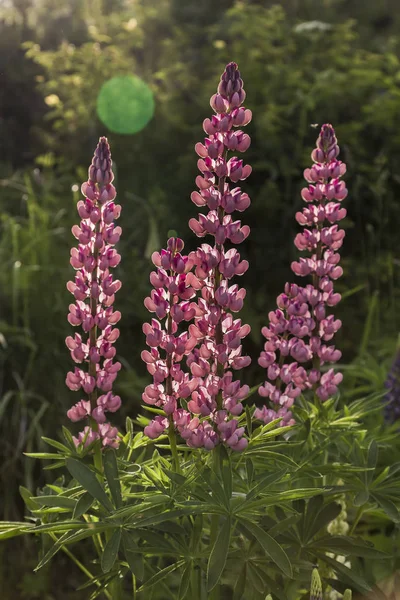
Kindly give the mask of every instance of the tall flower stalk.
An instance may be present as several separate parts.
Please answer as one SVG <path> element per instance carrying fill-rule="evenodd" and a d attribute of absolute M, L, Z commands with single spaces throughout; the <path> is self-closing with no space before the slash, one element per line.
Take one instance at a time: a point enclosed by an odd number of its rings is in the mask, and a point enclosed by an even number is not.
<path fill-rule="evenodd" d="M 400 420 L 400 349 L 397 349 L 395 357 L 389 371 L 384 385 L 387 391 L 384 397 L 385 406 L 384 407 L 384 417 L 387 424 L 392 424 Z"/>
<path fill-rule="evenodd" d="M 173 427 L 190 446 L 212 449 L 221 442 L 235 450 L 243 450 L 247 445 L 243 427 L 239 427 L 236 417 L 243 411 L 242 402 L 250 389 L 233 378 L 233 371 L 250 365 L 250 358 L 242 355 L 242 340 L 251 329 L 232 316 L 242 308 L 246 292 L 231 281 L 234 276 L 244 274 L 248 266 L 235 248 L 226 249 L 226 243 L 239 244 L 248 236 L 250 229 L 231 217 L 235 211 L 242 212 L 250 205 L 250 198 L 236 185 L 232 190 L 229 181 L 234 184 L 247 178 L 252 169 L 235 156 L 228 158 L 229 151 L 244 152 L 250 145 L 250 137 L 238 128 L 247 124 L 251 119 L 251 111 L 241 107 L 246 96 L 236 63 L 229 63 L 224 71 L 216 94 L 212 96 L 210 103 L 215 112 L 211 119 L 206 119 L 202 125 L 207 135 L 203 143 L 196 144 L 196 151 L 199 156 L 198 166 L 201 173 L 195 180 L 199 190 L 192 193 L 191 197 L 196 206 L 208 208 L 208 212 L 190 220 L 189 225 L 196 235 L 201 238 L 209 234 L 215 239 L 213 245 L 203 244 L 187 257 L 179 255 L 184 243 L 180 240 L 169 240 L 167 249 L 152 257 L 157 270 L 150 278 L 155 289 L 145 303 L 146 307 L 160 318 L 166 318 L 166 326 L 162 327 L 157 320 L 144 326 L 147 343 L 164 349 L 165 354 L 162 358 L 157 350 L 145 351 L 142 355 L 153 378 L 153 385 L 146 388 L 143 399 L 146 403 L 161 406 L 165 414 L 155 418 L 145 430 L 147 436 L 154 438 Z M 177 325 L 181 322 L 188 322 L 188 330 L 178 335 Z M 174 260 L 181 270 L 174 266 Z M 178 350 L 177 339 L 181 342 Z M 170 336 L 175 336 L 173 344 Z"/>
<path fill-rule="evenodd" d="M 267 370 L 267 380 L 259 389 L 260 396 L 270 399 L 273 409 L 266 406 L 255 410 L 255 417 L 267 423 L 280 416 L 282 425 L 294 423 L 290 409 L 298 396 L 307 389 L 313 389 L 320 401 L 325 401 L 337 392 L 337 386 L 342 380 L 342 373 L 335 373 L 333 368 L 323 372 L 322 367 L 340 360 L 341 352 L 332 345 L 325 343 L 330 341 L 341 326 L 341 321 L 327 311 L 341 300 L 340 294 L 334 292 L 334 282 L 342 275 L 339 250 L 342 245 L 345 232 L 337 225 L 346 215 L 346 210 L 340 206 L 347 195 L 345 183 L 340 179 L 346 170 L 345 164 L 338 160 L 339 149 L 333 127 L 326 123 L 321 129 L 316 146 L 311 155 L 314 165 L 304 171 L 304 177 L 310 185 L 302 190 L 301 194 L 306 206 L 296 214 L 296 220 L 305 229 L 295 237 L 296 248 L 309 254 L 292 263 L 292 271 L 299 277 L 311 277 L 312 283 L 304 286 L 286 283 L 284 293 L 277 297 L 277 310 L 269 312 L 269 324 L 261 330 L 267 340 L 258 363 Z"/>
<path fill-rule="evenodd" d="M 114 178 L 109 144 L 106 138 L 101 137 L 97 146 L 88 173 L 88 180 L 81 188 L 84 199 L 79 201 L 77 207 L 81 221 L 71 229 L 79 244 L 72 249 L 70 262 L 76 273 L 74 281 L 68 282 L 67 287 L 76 301 L 69 306 L 68 322 L 72 325 L 81 328 L 81 332 L 67 338 L 66 343 L 74 362 L 79 365 L 67 374 L 66 383 L 70 390 L 83 392 L 85 396 L 68 411 L 67 415 L 73 422 L 85 420 L 87 424 L 74 440 L 77 445 L 82 444 L 87 446 L 99 439 L 102 446 L 118 447 L 118 430 L 108 422 L 106 413 L 115 413 L 121 405 L 121 398 L 112 392 L 113 383 L 121 366 L 119 362 L 114 362 L 116 351 L 114 345 L 119 336 L 119 330 L 114 327 L 121 317 L 120 311 L 113 311 L 115 293 L 121 288 L 121 282 L 112 278 L 111 270 L 119 264 L 121 258 L 113 246 L 120 240 L 121 228 L 115 226 L 114 222 L 120 215 L 121 207 L 115 203 L 116 191 L 112 183 Z"/>

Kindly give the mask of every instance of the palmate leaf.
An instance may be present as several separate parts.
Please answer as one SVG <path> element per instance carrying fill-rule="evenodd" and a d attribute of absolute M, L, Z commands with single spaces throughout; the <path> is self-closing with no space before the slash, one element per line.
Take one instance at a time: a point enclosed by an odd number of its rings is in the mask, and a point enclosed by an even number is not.
<path fill-rule="evenodd" d="M 234 589 L 233 600 L 241 600 L 245 591 L 246 587 L 247 571 L 247 564 L 245 563 L 242 568 L 236 581 Z"/>
<path fill-rule="evenodd" d="M 232 495 L 233 484 L 232 469 L 232 465 L 230 456 L 227 451 L 225 447 L 221 445 L 217 447 L 218 454 L 219 460 L 219 469 L 222 477 L 223 487 L 225 494 L 226 500 L 228 506 Z"/>
<path fill-rule="evenodd" d="M 122 503 L 121 486 L 119 478 L 118 467 L 115 451 L 116 450 L 110 449 L 105 452 L 103 464 L 104 464 L 104 471 L 110 491 L 112 498 L 117 509 L 121 507 Z"/>
<path fill-rule="evenodd" d="M 293 574 L 292 571 L 292 567 L 289 559 L 286 553 L 279 543 L 260 527 L 256 524 L 246 519 L 243 518 L 239 519 L 245 534 L 250 535 L 250 539 L 255 539 L 262 547 L 267 555 L 287 577 L 291 578 Z"/>
<path fill-rule="evenodd" d="M 113 533 L 107 542 L 104 549 L 101 559 L 101 566 L 103 573 L 109 572 L 112 568 L 117 558 L 121 540 L 121 528 L 117 528 Z"/>
<path fill-rule="evenodd" d="M 260 562 L 256 562 L 258 568 L 263 574 L 263 579 L 271 593 L 279 600 L 288 600 L 284 589 L 272 578 L 268 572 L 267 568 L 264 564 Z"/>
<path fill-rule="evenodd" d="M 390 519 L 396 523 L 400 523 L 400 514 L 398 509 L 394 503 L 388 498 L 381 494 L 374 493 L 373 497 L 383 510 Z"/>
<path fill-rule="evenodd" d="M 62 547 L 68 539 L 76 535 L 76 532 L 65 532 L 52 546 L 42 559 L 40 561 L 34 570 L 35 571 L 39 570 L 48 563 L 51 559 Z"/>
<path fill-rule="evenodd" d="M 160 570 L 156 573 L 143 585 L 138 589 L 138 593 L 147 590 L 153 586 L 163 581 L 170 573 L 179 568 L 185 564 L 185 560 L 179 560 L 179 561 Z"/>
<path fill-rule="evenodd" d="M 209 557 L 207 569 L 207 588 L 210 592 L 218 583 L 225 567 L 226 562 L 229 549 L 231 534 L 233 533 L 231 530 L 231 521 L 230 517 L 227 517 L 219 531 L 219 532 Z"/>
<path fill-rule="evenodd" d="M 109 524 L 93 523 L 83 529 L 84 524 L 82 522 L 80 530 L 67 531 L 58 538 L 38 564 L 34 570 L 37 571 L 47 564 L 56 553 L 64 547 L 70 544 L 78 542 L 108 530 L 111 526 Z"/>
<path fill-rule="evenodd" d="M 19 487 L 20 494 L 23 499 L 26 506 L 28 510 L 33 511 L 31 510 L 35 510 L 40 506 L 32 499 L 32 495 L 31 493 L 28 489 L 23 486 Z"/>
<path fill-rule="evenodd" d="M 229 511 L 229 501 L 223 488 L 221 484 L 218 480 L 213 473 L 210 468 L 206 467 L 202 471 L 201 475 L 207 485 L 212 492 L 212 498 L 220 505 L 224 507 Z"/>
<path fill-rule="evenodd" d="M 124 552 L 127 562 L 131 571 L 139 581 L 143 581 L 144 575 L 144 562 L 142 553 L 139 549 L 137 544 L 133 536 L 129 531 L 123 530 L 122 533 L 122 540 Z"/>
<path fill-rule="evenodd" d="M 56 448 L 62 452 L 65 456 L 69 456 L 71 454 L 71 450 L 66 446 L 60 442 L 44 436 L 42 436 L 42 440 L 49 445 Z"/>
<path fill-rule="evenodd" d="M 265 582 L 262 571 L 261 573 L 255 564 L 250 560 L 247 565 L 247 571 L 248 579 L 256 590 L 263 595 L 265 592 Z"/>
<path fill-rule="evenodd" d="M 367 542 L 360 538 L 355 538 L 347 536 L 341 536 L 325 536 L 313 542 L 307 546 L 307 549 L 324 550 L 333 553 L 347 556 L 352 555 L 366 558 L 379 559 L 390 558 L 390 556 L 379 550 L 375 549 L 371 543 Z"/>
<path fill-rule="evenodd" d="M 324 505 L 323 502 L 323 496 L 317 496 L 309 501 L 308 504 L 304 520 L 300 529 L 302 540 L 306 543 L 316 535 L 321 529 L 325 527 L 339 515 L 342 509 L 341 505 L 334 502 Z"/>
<path fill-rule="evenodd" d="M 318 551 L 317 555 L 321 561 L 326 563 L 333 568 L 336 574 L 341 581 L 351 587 L 358 589 L 356 590 L 363 594 L 368 594 L 371 590 L 371 586 L 361 576 L 350 569 L 343 564 L 333 558 L 329 557 L 324 553 L 319 553 Z"/>
<path fill-rule="evenodd" d="M 283 469 L 275 472 L 276 473 L 271 473 L 262 478 L 252 489 L 248 492 L 246 497 L 247 501 L 252 499 L 263 491 L 270 486 L 280 480 L 286 475 L 287 469 Z"/>
<path fill-rule="evenodd" d="M 65 496 L 59 495 L 42 495 L 44 496 L 32 497 L 31 496 L 31 500 L 42 506 L 59 507 L 66 508 L 73 511 L 77 503 L 76 499 Z"/>
<path fill-rule="evenodd" d="M 89 508 L 93 505 L 94 499 L 92 495 L 87 492 L 85 492 L 79 499 L 77 503 L 73 512 L 73 519 L 77 519 L 88 512 Z"/>
<path fill-rule="evenodd" d="M 286 503 L 289 501 L 297 500 L 307 498 L 311 498 L 316 495 L 320 495 L 321 489 L 319 488 L 300 488 L 291 490 L 275 491 L 268 493 L 261 494 L 259 499 L 241 504 L 235 510 L 235 514 L 248 513 L 257 509 L 261 509 L 267 506 L 274 506 Z"/>
<path fill-rule="evenodd" d="M 190 584 L 193 567 L 193 561 L 188 561 L 185 566 L 182 573 L 178 594 L 178 600 L 184 600 L 187 596 Z"/>
<path fill-rule="evenodd" d="M 0 541 L 17 537 L 24 534 L 29 532 L 34 529 L 34 525 L 27 523 L 13 523 L 11 527 L 3 527 L 3 522 L 0 525 Z"/>
<path fill-rule="evenodd" d="M 113 506 L 106 493 L 103 487 L 98 480 L 94 472 L 87 466 L 83 463 L 75 459 L 69 458 L 66 461 L 67 468 L 73 477 L 81 484 L 83 488 L 104 506 L 108 511 L 113 512 Z"/>

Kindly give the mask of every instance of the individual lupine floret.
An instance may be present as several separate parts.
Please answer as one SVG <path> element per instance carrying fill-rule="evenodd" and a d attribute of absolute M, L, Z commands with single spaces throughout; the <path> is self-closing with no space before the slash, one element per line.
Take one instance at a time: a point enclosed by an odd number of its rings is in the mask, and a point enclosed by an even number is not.
<path fill-rule="evenodd" d="M 112 183 L 113 177 L 111 155 L 107 139 L 103 137 L 99 140 L 89 171 L 88 181 L 82 185 L 83 200 L 79 201 L 77 207 L 81 222 L 72 228 L 72 233 L 78 241 L 78 247 L 72 248 L 70 263 L 76 271 L 75 280 L 68 282 L 67 287 L 75 299 L 75 303 L 70 305 L 68 319 L 72 326 L 82 326 L 83 334 L 77 333 L 67 337 L 66 344 L 75 363 L 82 365 L 67 374 L 66 383 L 71 390 L 78 391 L 82 389 L 86 396 L 68 411 L 68 417 L 74 422 L 86 419 L 90 424 L 75 438 L 75 443 L 88 445 L 100 438 L 103 446 L 118 447 L 118 431 L 107 422 L 106 413 L 115 413 L 121 405 L 121 398 L 112 394 L 113 384 L 121 367 L 120 363 L 113 361 L 116 351 L 113 345 L 119 336 L 119 330 L 113 327 L 121 318 L 120 312 L 113 310 L 115 294 L 121 287 L 121 281 L 114 280 L 110 271 L 120 263 L 120 256 L 114 248 L 121 235 L 121 228 L 114 225 L 114 220 L 120 216 L 121 207 L 115 203 L 116 191 Z"/>
<path fill-rule="evenodd" d="M 340 300 L 340 294 L 334 292 L 334 281 L 342 275 L 339 252 L 345 233 L 336 223 L 346 217 L 346 210 L 341 208 L 340 202 L 348 195 L 345 183 L 339 179 L 346 171 L 345 164 L 338 160 L 339 149 L 333 128 L 330 124 L 322 126 L 312 158 L 315 164 L 304 172 L 305 179 L 311 184 L 302 190 L 302 197 L 307 206 L 296 214 L 297 221 L 305 229 L 295 237 L 295 247 L 312 255 L 292 263 L 292 271 L 299 276 L 312 276 L 312 284 L 302 286 L 286 283 L 284 293 L 277 297 L 277 310 L 269 312 L 269 325 L 261 330 L 267 340 L 258 363 L 267 370 L 267 381 L 259 389 L 260 395 L 269 399 L 276 408 L 276 414 L 265 406 L 255 410 L 255 417 L 267 422 L 280 416 L 282 425 L 294 423 L 290 409 L 299 393 L 312 388 L 321 401 L 325 401 L 337 392 L 337 386 L 342 380 L 342 374 L 330 369 L 322 374 L 321 367 L 327 364 L 337 362 L 342 353 L 332 345 L 327 344 L 341 327 L 341 321 L 327 314 L 327 309 L 335 306 Z"/>

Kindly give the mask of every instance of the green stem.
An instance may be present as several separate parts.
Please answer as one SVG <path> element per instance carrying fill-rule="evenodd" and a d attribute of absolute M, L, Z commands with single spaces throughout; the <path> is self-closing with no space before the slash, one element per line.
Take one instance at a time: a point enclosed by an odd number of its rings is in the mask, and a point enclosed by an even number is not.
<path fill-rule="evenodd" d="M 93 462 L 95 467 L 98 480 L 102 483 L 103 477 L 103 467 L 102 452 L 101 443 L 97 440 L 94 446 Z M 98 425 L 96 421 L 92 418 L 90 418 L 90 423 L 93 430 L 96 431 L 98 430 Z"/>
<path fill-rule="evenodd" d="M 177 450 L 176 435 L 174 427 L 173 419 L 172 415 L 169 415 L 168 420 L 169 420 L 168 437 L 169 439 L 171 452 L 173 460 L 174 469 L 176 473 L 180 473 L 180 464 L 178 452 Z"/>
<path fill-rule="evenodd" d="M 62 550 L 76 565 L 89 579 L 93 580 L 94 576 L 75 556 L 66 546 L 62 546 Z M 104 594 L 108 600 L 114 600 L 114 597 L 106 590 L 104 590 Z M 50 535 L 55 543 L 58 539 L 55 534 L 50 534 Z M 96 581 L 93 583 L 99 587 L 101 586 L 100 582 Z"/>
<path fill-rule="evenodd" d="M 216 541 L 218 535 L 219 523 L 219 515 L 214 513 L 211 517 L 210 538 L 210 547 L 212 548 Z M 219 452 L 220 446 L 218 446 L 213 450 L 212 457 L 213 463 L 213 467 L 212 478 L 215 479 L 217 478 L 218 469 L 219 465 Z"/>
<path fill-rule="evenodd" d="M 113 600 L 122 600 L 123 596 L 122 585 L 122 579 L 121 579 L 118 574 L 117 578 L 110 582 L 109 587 L 112 599 Z M 111 537 L 113 533 L 113 530 L 107 530 L 105 536 L 106 534 L 106 540 L 108 541 Z"/>

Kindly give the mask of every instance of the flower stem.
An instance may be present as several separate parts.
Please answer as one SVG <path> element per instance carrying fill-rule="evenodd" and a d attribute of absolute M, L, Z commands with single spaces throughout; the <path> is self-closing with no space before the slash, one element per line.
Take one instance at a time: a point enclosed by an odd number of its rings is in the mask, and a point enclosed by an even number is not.
<path fill-rule="evenodd" d="M 93 580 L 94 576 L 79 560 L 66 546 L 62 546 L 62 550 L 75 564 L 89 579 Z M 104 594 L 107 600 L 114 600 L 114 597 L 106 590 L 104 590 Z M 55 534 L 49 534 L 55 543 L 58 539 Z M 99 588 L 101 584 L 97 581 L 94 582 Z"/>
<path fill-rule="evenodd" d="M 175 472 L 180 474 L 180 466 L 179 457 L 177 449 L 176 436 L 172 414 L 168 416 L 169 426 L 168 431 L 168 435 L 173 462 Z"/>

